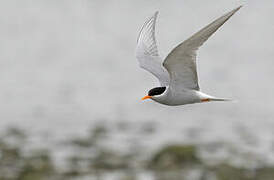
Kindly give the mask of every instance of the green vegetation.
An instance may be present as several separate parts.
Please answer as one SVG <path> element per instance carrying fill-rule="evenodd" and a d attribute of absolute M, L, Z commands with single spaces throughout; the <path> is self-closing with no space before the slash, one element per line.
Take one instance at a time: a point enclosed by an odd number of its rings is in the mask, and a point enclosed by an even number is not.
<path fill-rule="evenodd" d="M 28 137 L 22 130 L 14 128 L 10 129 L 0 137 L 0 180 L 68 180 L 93 178 L 99 180 L 111 179 L 116 180 L 142 180 L 140 174 L 154 180 L 209 180 L 213 179 L 220 180 L 274 180 L 274 167 L 265 165 L 258 166 L 251 168 L 235 166 L 231 164 L 225 159 L 221 162 L 209 165 L 208 158 L 204 158 L 200 152 L 204 146 L 187 144 L 170 144 L 160 148 L 149 156 L 135 143 L 131 150 L 127 152 L 105 145 L 104 143 L 112 133 L 100 123 L 92 128 L 87 136 L 74 138 L 65 143 L 59 143 L 66 149 L 72 149 L 72 153 L 69 153 L 61 167 L 56 161 L 50 148 L 42 149 L 32 148 L 28 147 Z M 213 151 L 216 152 L 220 147 L 224 148 L 224 144 L 217 146 L 205 145 Z M 156 128 L 150 127 L 149 133 L 143 133 L 149 136 Z M 123 123 L 123 127 L 131 127 Z M 117 130 L 121 130 L 120 126 Z"/>
<path fill-rule="evenodd" d="M 149 165 L 152 169 L 181 169 L 185 167 L 200 163 L 200 159 L 198 157 L 196 153 L 196 147 L 192 145 L 170 145 L 165 147 L 158 152 L 153 156 L 151 161 Z"/>

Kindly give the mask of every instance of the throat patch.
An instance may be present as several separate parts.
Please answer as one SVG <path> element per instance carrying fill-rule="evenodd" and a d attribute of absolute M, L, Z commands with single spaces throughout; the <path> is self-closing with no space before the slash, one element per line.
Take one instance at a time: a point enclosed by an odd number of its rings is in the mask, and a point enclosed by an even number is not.
<path fill-rule="evenodd" d="M 157 87 L 152 89 L 148 92 L 148 93 L 149 96 L 153 96 L 162 94 L 162 92 L 163 94 L 166 89 L 166 87 Z"/>

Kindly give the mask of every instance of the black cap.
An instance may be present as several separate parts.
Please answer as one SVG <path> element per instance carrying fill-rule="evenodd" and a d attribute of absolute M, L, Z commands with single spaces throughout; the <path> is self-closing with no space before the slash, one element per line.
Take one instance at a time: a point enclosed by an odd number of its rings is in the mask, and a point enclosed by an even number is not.
<path fill-rule="evenodd" d="M 157 87 L 152 89 L 148 92 L 148 93 L 149 96 L 153 96 L 162 94 L 162 92 L 163 94 L 166 89 L 166 87 Z"/>

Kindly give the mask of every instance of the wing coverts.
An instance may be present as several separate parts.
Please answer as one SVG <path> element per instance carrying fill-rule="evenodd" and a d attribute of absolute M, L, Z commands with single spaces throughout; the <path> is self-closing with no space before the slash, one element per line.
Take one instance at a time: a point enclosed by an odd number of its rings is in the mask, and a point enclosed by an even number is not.
<path fill-rule="evenodd" d="M 211 35 L 215 32 L 235 13 L 241 8 L 241 6 L 219 18 L 199 31 L 172 50 L 165 60 L 163 65 L 167 70 L 169 74 L 170 78 L 170 88 L 178 90 L 186 88 L 189 89 L 199 90 L 198 77 L 197 75 L 196 64 L 197 49 L 204 44 Z"/>

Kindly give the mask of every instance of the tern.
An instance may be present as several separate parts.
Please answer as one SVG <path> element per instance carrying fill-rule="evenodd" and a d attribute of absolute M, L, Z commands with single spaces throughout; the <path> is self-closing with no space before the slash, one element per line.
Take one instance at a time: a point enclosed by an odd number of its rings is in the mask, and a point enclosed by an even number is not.
<path fill-rule="evenodd" d="M 144 23 L 137 39 L 136 57 L 139 62 L 140 67 L 150 72 L 159 80 L 160 86 L 149 90 L 148 95 L 142 98 L 142 100 L 151 99 L 161 104 L 170 106 L 174 106 L 197 103 L 215 101 L 229 101 L 229 99 L 213 97 L 200 91 L 196 66 L 196 61 L 197 51 L 207 40 L 213 34 L 233 15 L 243 6 L 239 6 L 239 7 L 229 12 L 205 27 L 183 42 L 173 49 L 163 61 L 159 55 L 155 35 L 155 27 L 158 11 Z"/>

